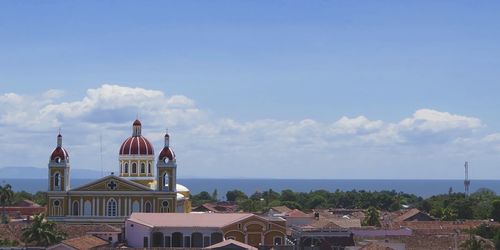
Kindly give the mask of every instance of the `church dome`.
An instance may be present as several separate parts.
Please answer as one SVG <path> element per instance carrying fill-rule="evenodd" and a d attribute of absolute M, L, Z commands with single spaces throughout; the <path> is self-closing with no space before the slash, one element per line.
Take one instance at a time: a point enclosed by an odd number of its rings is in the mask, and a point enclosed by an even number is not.
<path fill-rule="evenodd" d="M 67 151 L 62 146 L 62 136 L 60 133 L 57 137 L 57 146 L 52 153 L 50 159 L 52 161 L 58 159 L 62 161 L 69 159 L 69 155 Z"/>
<path fill-rule="evenodd" d="M 160 160 L 164 160 L 164 159 L 168 158 L 168 160 L 174 160 L 175 158 L 175 154 L 171 148 L 167 147 L 165 147 L 160 153 L 159 158 Z"/>
<path fill-rule="evenodd" d="M 141 123 L 139 120 L 135 120 L 133 124 L 133 132 L 132 136 L 126 139 L 121 145 L 119 155 L 154 155 L 154 150 L 152 144 L 146 138 L 141 135 Z"/>
<path fill-rule="evenodd" d="M 170 161 L 175 160 L 175 154 L 173 150 L 169 147 L 169 143 L 170 137 L 168 133 L 168 131 L 165 135 L 165 143 L 164 147 L 160 153 L 158 159 L 161 161 L 166 161 L 167 158 Z"/>

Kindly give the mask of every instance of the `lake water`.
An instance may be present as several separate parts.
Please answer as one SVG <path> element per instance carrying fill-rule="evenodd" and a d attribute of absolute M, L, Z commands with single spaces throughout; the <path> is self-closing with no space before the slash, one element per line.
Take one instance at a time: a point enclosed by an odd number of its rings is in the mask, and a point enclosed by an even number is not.
<path fill-rule="evenodd" d="M 344 180 L 335 180 L 331 179 L 327 180 L 289 179 L 185 179 L 179 178 L 178 183 L 184 185 L 190 189 L 192 194 L 196 194 L 202 191 L 206 191 L 212 193 L 214 189 L 218 189 L 219 199 L 225 199 L 225 195 L 228 190 L 238 189 L 250 195 L 256 191 L 265 191 L 271 188 L 275 191 L 280 191 L 284 189 L 290 189 L 297 192 L 308 192 L 312 190 L 324 189 L 330 191 L 334 191 L 337 189 L 344 191 L 354 190 L 378 191 L 385 190 L 394 190 L 417 195 L 425 198 L 437 194 L 447 193 L 450 187 L 456 192 L 463 192 L 464 188 L 463 184 L 463 180 Z M 24 190 L 31 193 L 47 190 L 47 179 L 0 179 L 0 186 L 9 183 L 15 191 L 19 191 Z M 470 188 L 471 193 L 480 188 L 488 188 L 500 195 L 500 180 L 472 180 Z M 89 179 L 71 179 L 71 186 L 76 187 L 92 181 L 94 181 Z"/>

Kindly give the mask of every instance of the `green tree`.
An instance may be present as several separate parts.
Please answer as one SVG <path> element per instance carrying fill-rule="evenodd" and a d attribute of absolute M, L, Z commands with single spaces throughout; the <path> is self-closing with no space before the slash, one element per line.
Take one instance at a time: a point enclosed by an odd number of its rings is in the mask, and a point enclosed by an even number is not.
<path fill-rule="evenodd" d="M 495 249 L 500 250 L 500 230 L 497 230 L 497 231 L 493 237 L 493 242 L 495 246 Z"/>
<path fill-rule="evenodd" d="M 286 189 L 281 191 L 280 200 L 283 201 L 293 201 L 293 202 L 297 201 L 297 197 L 296 193 L 289 189 Z"/>
<path fill-rule="evenodd" d="M 246 199 L 239 204 L 239 209 L 244 211 L 245 212 L 261 212 L 263 207 L 262 201 L 258 201 L 250 199 Z"/>
<path fill-rule="evenodd" d="M 212 194 L 212 198 L 211 196 L 212 200 L 217 201 L 218 201 L 218 193 L 217 189 L 214 189 L 213 193 Z"/>
<path fill-rule="evenodd" d="M 59 243 L 61 241 L 65 238 L 65 233 L 59 231 L 56 227 L 55 223 L 46 219 L 45 214 L 41 214 L 33 216 L 32 222 L 29 227 L 22 228 L 22 238 L 24 242 L 29 243 L 34 243 L 38 246 L 47 246 Z"/>
<path fill-rule="evenodd" d="M 378 210 L 374 207 L 369 207 L 367 210 L 364 221 L 364 225 L 380 227 L 380 216 Z"/>
<path fill-rule="evenodd" d="M 244 200 L 248 199 L 247 195 L 241 191 L 239 190 L 229 190 L 231 191 L 227 191 L 226 196 L 227 201 L 236 202 L 234 201 L 240 200 Z"/>
<path fill-rule="evenodd" d="M 457 218 L 457 211 L 455 209 L 451 208 L 443 208 L 441 212 L 441 220 L 446 221 L 455 221 Z"/>
<path fill-rule="evenodd" d="M 469 238 L 461 244 L 461 247 L 467 250 L 480 250 L 484 249 L 485 242 L 484 239 L 479 239 L 471 232 L 470 231 Z"/>
<path fill-rule="evenodd" d="M 266 205 L 268 205 L 275 200 L 279 200 L 280 196 L 280 194 L 276 192 L 271 189 L 267 190 L 269 191 L 265 191 L 262 193 L 262 197 L 265 201 Z"/>
<path fill-rule="evenodd" d="M 500 222 L 500 200 L 495 200 L 492 202 L 492 206 L 491 217 L 494 221 L 499 222 Z"/>
<path fill-rule="evenodd" d="M 5 224 L 9 222 L 8 221 L 5 210 L 5 206 L 11 202 L 14 196 L 11 185 L 9 184 L 4 185 L 6 186 L 1 186 L 0 184 L 0 204 L 2 207 L 2 215 L 1 222 Z"/>
<path fill-rule="evenodd" d="M 249 198 L 255 201 L 260 201 L 262 198 L 262 193 L 258 191 L 255 191 Z"/>

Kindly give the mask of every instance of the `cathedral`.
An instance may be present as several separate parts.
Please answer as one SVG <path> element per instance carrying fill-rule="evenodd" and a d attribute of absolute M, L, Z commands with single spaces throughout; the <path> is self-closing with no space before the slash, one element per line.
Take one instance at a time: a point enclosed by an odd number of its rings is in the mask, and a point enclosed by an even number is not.
<path fill-rule="evenodd" d="M 78 187 L 70 188 L 70 158 L 67 150 L 62 146 L 62 134 L 57 135 L 57 146 L 51 154 L 48 166 L 48 206 L 47 211 L 49 219 L 56 221 L 82 223 L 121 223 L 133 212 L 158 213 L 188 213 L 191 209 L 191 204 L 189 198 L 189 190 L 176 182 L 177 167 L 175 154 L 169 144 L 170 136 L 166 133 L 164 139 L 164 146 L 159 155 L 156 162 L 156 172 L 154 168 L 155 160 L 154 147 L 142 134 L 142 128 L 140 120 L 135 120 L 132 127 L 132 135 L 123 142 L 119 150 L 119 175 L 112 174 Z"/>

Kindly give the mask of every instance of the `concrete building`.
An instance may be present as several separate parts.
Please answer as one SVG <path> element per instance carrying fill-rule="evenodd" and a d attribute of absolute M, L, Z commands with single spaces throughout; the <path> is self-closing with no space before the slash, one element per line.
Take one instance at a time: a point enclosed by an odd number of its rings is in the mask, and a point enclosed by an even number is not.
<path fill-rule="evenodd" d="M 166 133 L 164 139 L 164 145 L 157 159 L 156 172 L 153 166 L 155 161 L 154 149 L 151 143 L 142 134 L 142 126 L 140 121 L 136 120 L 132 127 L 132 136 L 125 139 L 119 150 L 117 169 L 119 174 L 117 175 L 112 174 L 76 188 L 70 188 L 70 157 L 68 152 L 62 145 L 62 134 L 57 135 L 57 146 L 53 151 L 50 157 L 48 167 L 48 218 L 55 221 L 78 223 L 122 223 L 133 212 L 152 212 L 159 213 L 190 212 L 189 189 L 177 183 L 177 163 L 175 154 L 170 146 L 170 135 Z"/>
<path fill-rule="evenodd" d="M 286 229 L 285 220 L 279 218 L 273 219 L 252 214 L 246 213 L 196 213 L 186 214 L 134 213 L 125 222 L 125 237 L 129 246 L 134 248 L 151 247 L 196 248 L 207 247 L 229 239 L 235 240 L 255 247 L 264 246 L 285 245 L 286 240 Z"/>

